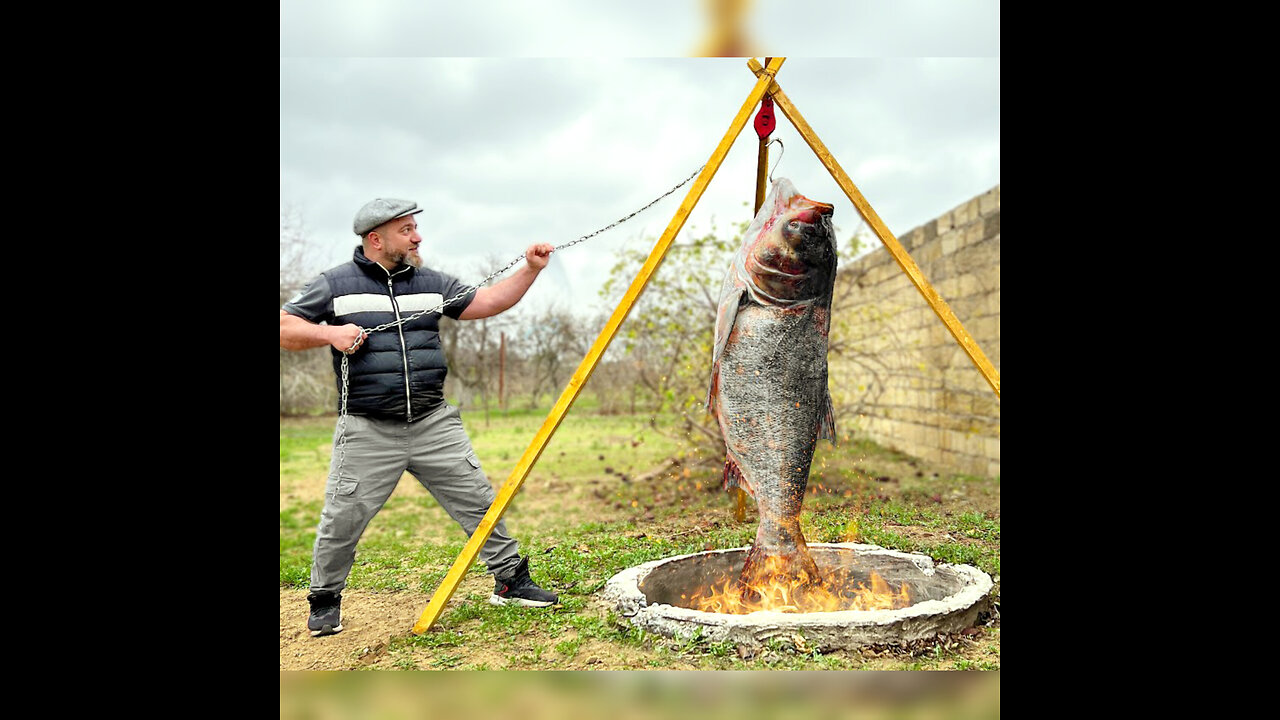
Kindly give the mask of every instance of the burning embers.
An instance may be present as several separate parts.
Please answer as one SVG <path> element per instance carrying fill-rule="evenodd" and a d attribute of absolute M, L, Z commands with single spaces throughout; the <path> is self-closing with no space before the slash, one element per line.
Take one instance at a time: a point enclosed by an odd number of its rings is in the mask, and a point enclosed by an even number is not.
<path fill-rule="evenodd" d="M 748 592 L 739 579 L 750 548 L 709 551 L 648 562 L 619 572 L 609 580 L 602 594 L 622 619 L 635 626 L 673 637 L 699 636 L 708 641 L 760 646 L 779 635 L 798 633 L 815 649 L 846 648 L 870 644 L 903 643 L 973 626 L 986 605 L 992 579 L 975 567 L 935 563 L 929 556 L 852 543 L 818 544 L 807 546 L 823 580 L 809 584 L 794 576 L 774 584 L 759 582 Z"/>
<path fill-rule="evenodd" d="M 795 613 L 880 610 L 892 610 L 907 607 L 912 603 L 908 583 L 902 582 L 893 587 L 877 572 L 862 573 L 850 568 L 819 569 L 819 578 L 811 578 L 803 571 L 798 578 L 789 571 L 789 563 L 777 556 L 762 559 L 763 566 L 754 573 L 758 579 L 747 585 L 737 576 L 731 575 L 712 582 L 707 588 L 681 594 L 681 606 L 700 611 L 741 615 L 759 611 L 770 611 Z"/>

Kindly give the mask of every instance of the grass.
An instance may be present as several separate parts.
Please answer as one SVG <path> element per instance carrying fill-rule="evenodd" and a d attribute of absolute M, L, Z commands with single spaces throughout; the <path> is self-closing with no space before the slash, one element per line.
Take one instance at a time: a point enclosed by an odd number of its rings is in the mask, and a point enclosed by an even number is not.
<path fill-rule="evenodd" d="M 652 431 L 648 416 L 605 416 L 575 408 L 564 420 L 503 518 L 531 560 L 536 580 L 560 594 L 561 604 L 547 610 L 489 605 L 487 592 L 457 592 L 431 631 L 417 637 L 407 630 L 389 642 L 381 667 L 436 669 L 805 669 L 998 670 L 999 624 L 961 642 L 939 641 L 930 646 L 823 652 L 781 641 L 752 655 L 730 644 L 657 636 L 622 622 L 596 596 L 610 577 L 619 571 L 650 560 L 711 549 L 750 546 L 757 526 L 753 500 L 742 523 L 734 520 L 732 496 L 721 489 L 719 470 L 707 468 L 638 483 L 634 478 L 679 451 L 672 441 Z M 921 551 L 942 562 L 972 564 L 997 578 L 994 598 L 999 599 L 1000 547 L 999 479 L 949 474 L 865 440 L 844 437 L 838 447 L 819 443 L 801 522 L 809 542 L 859 541 L 902 551 Z M 466 537 L 421 485 L 408 474 L 362 536 L 347 587 L 354 590 L 433 594 L 462 550 Z M 330 455 L 334 417 L 281 420 L 280 584 L 284 590 L 305 591 Z M 486 423 L 482 413 L 464 411 L 463 419 L 483 467 L 496 487 L 507 479 L 546 417 L 546 411 L 491 412 Z M 465 577 L 489 582 L 483 563 L 476 562 Z"/>

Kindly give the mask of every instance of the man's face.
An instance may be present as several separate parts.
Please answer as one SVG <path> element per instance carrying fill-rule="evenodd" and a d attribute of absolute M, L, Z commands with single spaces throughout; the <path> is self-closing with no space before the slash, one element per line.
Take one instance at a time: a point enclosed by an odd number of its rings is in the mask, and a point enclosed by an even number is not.
<path fill-rule="evenodd" d="M 423 261 L 417 248 L 423 239 L 418 233 L 416 221 L 412 215 L 393 220 L 383 225 L 377 232 L 382 241 L 384 259 L 393 263 L 403 262 L 416 268 L 421 268 Z"/>

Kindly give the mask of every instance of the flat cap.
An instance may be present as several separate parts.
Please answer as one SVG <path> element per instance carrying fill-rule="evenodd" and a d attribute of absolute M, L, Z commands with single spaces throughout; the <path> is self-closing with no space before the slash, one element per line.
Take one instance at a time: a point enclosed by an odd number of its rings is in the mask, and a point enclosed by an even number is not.
<path fill-rule="evenodd" d="M 389 198 L 377 198 L 364 205 L 356 214 L 353 224 L 355 234 L 362 236 L 382 224 L 394 219 L 422 212 L 417 206 L 416 202 L 401 199 Z"/>

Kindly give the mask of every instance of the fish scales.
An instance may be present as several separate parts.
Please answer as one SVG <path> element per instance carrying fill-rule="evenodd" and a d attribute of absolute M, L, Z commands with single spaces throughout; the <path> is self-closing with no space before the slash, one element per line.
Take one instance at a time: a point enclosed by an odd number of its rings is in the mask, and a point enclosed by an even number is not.
<path fill-rule="evenodd" d="M 818 571 L 808 551 L 798 522 L 817 439 L 836 437 L 827 382 L 827 356 L 831 298 L 836 266 L 835 238 L 830 221 L 832 206 L 800 196 L 788 179 L 780 178 L 747 232 L 722 286 L 708 405 L 720 424 L 726 450 L 725 487 L 741 487 L 753 496 L 759 510 L 758 532 L 739 579 L 750 586 L 776 571 L 801 583 L 819 581 Z"/>
<path fill-rule="evenodd" d="M 749 304 L 739 310 L 736 326 L 737 338 L 728 344 L 722 358 L 718 404 L 728 427 L 724 436 L 742 479 L 734 479 L 755 498 L 760 513 L 756 547 L 763 552 L 785 558 L 805 553 L 794 561 L 816 578 L 816 571 L 806 562 L 807 552 L 798 523 L 820 423 L 825 412 L 827 369 L 825 361 L 826 338 L 819 333 L 807 313 L 795 313 Z"/>

